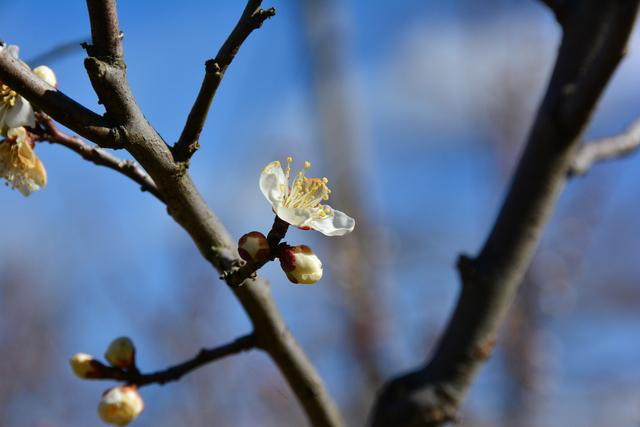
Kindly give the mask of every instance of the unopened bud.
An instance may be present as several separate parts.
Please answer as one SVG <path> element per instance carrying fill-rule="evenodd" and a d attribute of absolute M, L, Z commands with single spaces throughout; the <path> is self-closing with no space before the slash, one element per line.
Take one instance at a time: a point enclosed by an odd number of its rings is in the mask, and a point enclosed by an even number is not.
<path fill-rule="evenodd" d="M 132 369 L 135 365 L 135 348 L 131 339 L 127 337 L 119 337 L 111 342 L 105 354 L 105 358 L 112 366 L 124 369 Z"/>
<path fill-rule="evenodd" d="M 281 267 L 291 282 L 298 284 L 313 284 L 320 280 L 323 274 L 322 263 L 312 250 L 311 248 L 305 245 L 293 246 L 295 247 L 285 246 L 280 250 L 279 256 Z"/>
<path fill-rule="evenodd" d="M 252 231 L 242 236 L 239 241 L 238 247 L 238 251 L 242 259 L 251 263 L 257 263 L 266 261 L 269 258 L 270 252 L 269 244 L 265 236 L 261 233 L 257 231 Z"/>
<path fill-rule="evenodd" d="M 98 412 L 101 419 L 106 423 L 118 426 L 125 426 L 135 419 L 144 409 L 144 403 L 135 385 L 127 385 L 123 386 L 119 386 L 106 390 L 101 399 L 98 408 Z"/>
<path fill-rule="evenodd" d="M 36 67 L 33 71 L 37 76 L 53 87 L 57 87 L 57 79 L 55 74 L 52 69 L 44 65 Z"/>
<path fill-rule="evenodd" d="M 69 361 L 71 367 L 73 371 L 78 377 L 83 379 L 102 378 L 104 365 L 89 355 L 84 353 L 76 353 Z"/>

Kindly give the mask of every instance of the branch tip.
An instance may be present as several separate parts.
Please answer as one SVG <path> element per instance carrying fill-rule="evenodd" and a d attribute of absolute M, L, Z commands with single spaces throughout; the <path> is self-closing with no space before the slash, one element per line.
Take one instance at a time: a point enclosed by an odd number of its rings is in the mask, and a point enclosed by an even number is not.
<path fill-rule="evenodd" d="M 209 112 L 213 100 L 227 68 L 232 62 L 243 43 L 254 30 L 260 28 L 265 20 L 275 15 L 275 8 L 264 9 L 260 8 L 261 1 L 249 0 L 238 22 L 217 53 L 216 57 L 205 62 L 205 75 L 198 94 L 188 116 L 182 132 L 178 140 L 172 148 L 172 153 L 176 162 L 184 162 L 190 159 L 199 148 L 198 142 Z"/>

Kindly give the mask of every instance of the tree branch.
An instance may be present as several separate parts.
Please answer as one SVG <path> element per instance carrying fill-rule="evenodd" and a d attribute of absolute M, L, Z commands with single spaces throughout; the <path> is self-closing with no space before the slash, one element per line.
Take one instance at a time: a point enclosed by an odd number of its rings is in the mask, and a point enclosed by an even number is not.
<path fill-rule="evenodd" d="M 189 114 L 185 125 L 178 141 L 173 148 L 174 158 L 180 162 L 187 162 L 199 147 L 198 141 L 206 120 L 211 104 L 227 68 L 234 58 L 243 43 L 254 30 L 260 28 L 265 20 L 275 15 L 275 8 L 264 10 L 260 8 L 262 0 L 249 0 L 238 22 L 220 49 L 215 58 L 207 61 L 205 65 L 205 75 L 200 90 Z"/>
<path fill-rule="evenodd" d="M 122 35 L 119 26 L 116 4 L 115 0 L 87 0 L 87 6 L 89 13 L 93 46 L 87 46 L 89 55 L 113 61 L 122 60 L 123 56 Z"/>
<path fill-rule="evenodd" d="M 626 156 L 631 154 L 640 148 L 640 119 L 636 119 L 627 129 L 626 131 L 618 135 L 595 140 L 581 145 L 568 172 L 569 176 L 585 175 L 595 163 Z"/>
<path fill-rule="evenodd" d="M 104 19 L 104 10 L 115 12 L 114 1 L 103 2 L 88 0 L 90 19 L 103 22 L 92 22 L 93 47 L 88 47 L 88 53 L 98 55 L 85 58 L 85 66 L 93 86 L 106 110 L 106 120 L 69 99 L 34 76 L 5 52 L 0 52 L 0 79 L 44 112 L 65 126 L 101 146 L 124 146 L 148 173 L 155 183 L 167 206 L 167 211 L 189 234 L 205 258 L 221 273 L 242 261 L 238 255 L 236 246 L 226 229 L 207 205 L 193 183 L 183 164 L 174 160 L 173 154 L 162 138 L 148 122 L 134 99 L 127 81 L 125 63 L 108 56 L 114 53 L 113 36 L 104 37 L 102 30 L 114 34 L 115 25 L 105 25 L 105 21 L 114 24 L 118 19 Z M 240 301 L 249 316 L 254 327 L 257 345 L 269 354 L 285 377 L 313 426 L 339 426 L 343 424 L 336 405 L 315 369 L 290 332 L 272 298 L 268 283 L 259 277 L 245 279 L 244 285 L 233 289 L 235 295 Z M 232 58 L 234 52 L 232 43 L 221 49 L 231 55 L 226 58 Z"/>
<path fill-rule="evenodd" d="M 242 262 L 238 255 L 236 245 L 225 228 L 203 199 L 194 185 L 183 163 L 175 161 L 173 154 L 162 138 L 147 121 L 133 97 L 126 78 L 124 62 L 111 62 L 88 56 L 85 64 L 94 88 L 104 105 L 110 118 L 118 124 L 118 135 L 126 141 L 126 148 L 151 176 L 167 204 L 167 211 L 189 234 L 204 257 L 221 273 Z M 267 282 L 257 277 L 246 279 L 244 285 L 233 289 L 235 295 L 240 301 L 250 318 L 253 325 L 258 346 L 266 351 L 279 367 L 305 411 L 313 426 L 341 426 L 342 421 L 336 405 L 310 361 L 294 339 L 273 300 Z"/>
<path fill-rule="evenodd" d="M 581 137 L 599 98 L 623 55 L 638 11 L 639 0 L 623 0 L 612 2 L 584 0 L 569 3 L 560 49 L 547 91 L 529 135 L 527 144 L 498 217 L 479 255 L 474 258 L 461 255 L 458 267 L 463 286 L 455 310 L 431 360 L 419 369 L 394 379 L 387 384 L 380 394 L 372 416 L 372 426 L 438 426 L 455 419 L 458 408 L 481 365 L 490 355 L 500 326 L 525 273 L 558 197 L 566 181 L 566 173 L 572 162 Z"/>
<path fill-rule="evenodd" d="M 162 202 L 164 201 L 155 184 L 149 175 L 135 162 L 126 160 L 122 160 L 101 148 L 86 143 L 78 137 L 65 134 L 55 125 L 51 118 L 38 114 L 38 122 L 42 124 L 45 132 L 39 135 L 39 139 L 62 145 L 74 151 L 79 154 L 85 159 L 97 165 L 104 166 L 120 173 L 130 178 L 141 186 L 141 190 L 149 192 Z"/>
<path fill-rule="evenodd" d="M 93 377 L 90 379 L 108 379 L 126 382 L 128 384 L 134 384 L 140 387 L 152 384 L 156 384 L 163 385 L 169 382 L 177 381 L 190 372 L 225 357 L 250 350 L 256 347 L 256 340 L 254 334 L 250 334 L 241 337 L 228 344 L 211 349 L 201 349 L 196 356 L 186 361 L 163 370 L 145 374 L 134 371 L 129 371 L 114 367 L 101 365 L 99 370 L 102 375 L 98 377 Z"/>
<path fill-rule="evenodd" d="M 119 147 L 120 143 L 116 134 L 112 132 L 111 125 L 107 120 L 68 97 L 39 78 L 28 69 L 18 60 L 13 57 L 3 48 L 0 52 L 0 80 L 27 99 L 37 108 L 47 112 L 53 118 L 86 138 L 91 140 L 103 147 Z"/>

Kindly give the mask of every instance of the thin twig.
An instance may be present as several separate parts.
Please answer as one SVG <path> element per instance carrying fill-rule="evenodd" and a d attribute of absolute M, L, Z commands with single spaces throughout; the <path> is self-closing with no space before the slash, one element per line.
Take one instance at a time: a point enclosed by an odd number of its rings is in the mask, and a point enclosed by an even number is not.
<path fill-rule="evenodd" d="M 586 174 L 595 163 L 607 160 L 623 157 L 631 154 L 640 148 L 640 119 L 636 119 L 623 133 L 613 136 L 600 139 L 585 143 L 580 147 L 575 157 L 568 174 L 570 176 L 582 175 Z"/>
<path fill-rule="evenodd" d="M 186 361 L 163 370 L 157 371 L 152 373 L 144 374 L 134 371 L 128 371 L 113 367 L 101 365 L 99 370 L 101 375 L 91 379 L 108 379 L 126 382 L 128 384 L 134 384 L 140 387 L 152 384 L 156 384 L 163 385 L 167 383 L 177 381 L 190 372 L 222 358 L 242 352 L 250 350 L 256 347 L 256 339 L 253 333 L 238 338 L 232 342 L 212 349 L 203 349 L 199 351 L 197 355 Z"/>
<path fill-rule="evenodd" d="M 146 191 L 152 194 L 159 200 L 164 203 L 162 196 L 153 180 L 136 162 L 128 160 L 123 160 L 100 148 L 86 143 L 76 136 L 72 136 L 64 133 L 56 126 L 52 119 L 41 114 L 38 114 L 38 120 L 43 126 L 45 132 L 39 136 L 39 139 L 62 145 L 74 151 L 79 154 L 85 159 L 98 165 L 107 167 L 123 174 L 138 183 L 141 187 L 142 191 Z"/>
<path fill-rule="evenodd" d="M 260 8 L 262 0 L 249 0 L 238 22 L 220 49 L 215 58 L 207 61 L 205 65 L 205 75 L 200 90 L 189 114 L 185 125 L 178 141 L 173 148 L 174 158 L 180 162 L 187 162 L 199 147 L 198 141 L 206 120 L 211 104 L 227 68 L 230 64 L 243 43 L 254 30 L 260 28 L 265 20 L 275 15 L 275 8 L 264 10 Z"/>

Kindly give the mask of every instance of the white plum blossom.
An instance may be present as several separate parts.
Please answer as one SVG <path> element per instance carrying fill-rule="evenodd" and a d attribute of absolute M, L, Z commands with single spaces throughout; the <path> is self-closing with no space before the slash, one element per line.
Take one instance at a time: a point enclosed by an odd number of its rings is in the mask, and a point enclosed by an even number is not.
<path fill-rule="evenodd" d="M 35 126 L 35 118 L 34 111 L 31 105 L 28 101 L 2 82 L 0 82 L 0 133 L 4 135 L 9 129 L 23 126 L 27 126 L 31 127 Z M 14 45 L 4 46 L 0 45 L 0 52 L 5 51 L 18 60 L 19 47 Z M 18 62 L 28 69 L 30 68 L 21 61 Z"/>
<path fill-rule="evenodd" d="M 11 187 L 19 190 L 24 196 L 28 196 L 32 193 L 46 186 L 47 180 L 47 173 L 42 163 L 35 153 L 32 146 L 28 133 L 24 127 L 19 127 L 10 129 L 7 134 L 7 138 L 0 142 L 0 177 L 4 178 Z"/>
<path fill-rule="evenodd" d="M 327 178 L 309 178 L 305 176 L 305 171 L 311 167 L 310 162 L 305 162 L 303 169 L 290 181 L 292 157 L 287 157 L 287 170 L 283 170 L 279 161 L 275 161 L 267 165 L 261 173 L 259 183 L 262 193 L 270 203 L 276 215 L 285 222 L 303 229 L 312 229 L 328 236 L 342 236 L 354 230 L 355 220 L 344 213 L 321 203 L 329 199 L 331 191 L 327 186 L 328 182 Z"/>
<path fill-rule="evenodd" d="M 30 127 L 35 127 L 35 117 L 34 110 L 30 103 L 7 85 L 0 81 L 0 134 L 5 135 L 9 129 L 25 126 Z M 54 88 L 57 87 L 57 79 L 55 74 L 52 69 L 44 65 L 41 65 L 32 70 L 34 74 Z M 27 70 L 31 70 L 25 62 L 19 60 L 19 47 L 15 45 L 4 45 L 0 44 L 0 52 L 5 51 L 17 60 L 19 64 Z"/>

